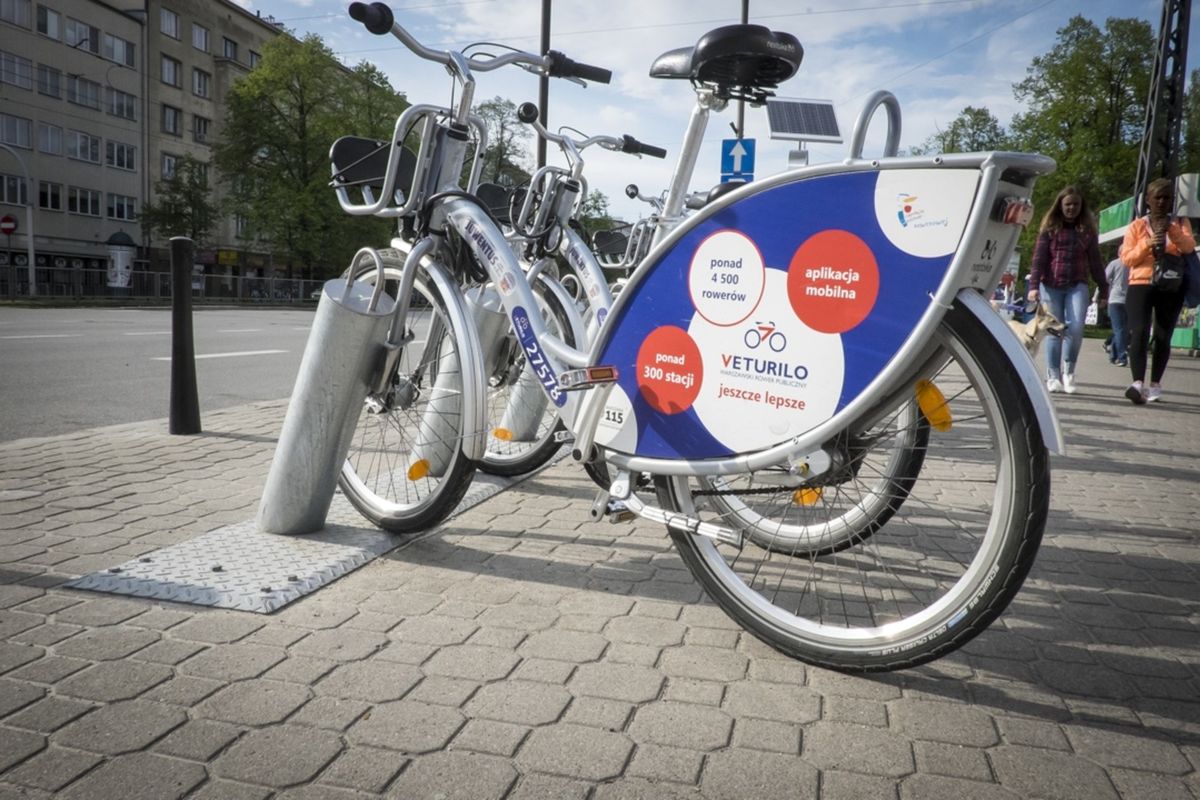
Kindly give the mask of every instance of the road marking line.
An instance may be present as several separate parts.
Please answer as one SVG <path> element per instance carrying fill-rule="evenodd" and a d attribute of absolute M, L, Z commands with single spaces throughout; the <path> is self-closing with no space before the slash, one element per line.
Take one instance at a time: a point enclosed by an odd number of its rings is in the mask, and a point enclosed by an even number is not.
<path fill-rule="evenodd" d="M 56 338 L 79 338 L 81 334 L 29 334 L 25 335 L 12 335 L 0 336 L 0 339 L 33 339 Z"/>
<path fill-rule="evenodd" d="M 194 359 L 204 359 L 249 356 L 276 354 L 283 354 L 289 352 L 285 350 L 258 350 L 256 351 L 247 351 L 220 353 L 202 354 L 195 355 Z M 173 357 L 155 357 L 150 360 L 167 361 L 171 361 Z"/>

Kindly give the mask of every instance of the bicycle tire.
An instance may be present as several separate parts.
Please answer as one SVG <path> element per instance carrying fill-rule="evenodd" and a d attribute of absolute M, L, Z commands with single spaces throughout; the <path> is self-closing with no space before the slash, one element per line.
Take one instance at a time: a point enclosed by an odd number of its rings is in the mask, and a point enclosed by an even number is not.
<path fill-rule="evenodd" d="M 783 653 L 812 664 L 847 672 L 876 672 L 911 667 L 946 655 L 983 631 L 1012 601 L 1035 559 L 1048 512 L 1050 485 L 1048 453 L 1018 373 L 980 321 L 956 303 L 935 332 L 946 361 L 933 377 L 955 417 L 948 430 L 931 430 L 921 465 L 899 504 L 892 503 L 869 535 L 852 541 L 853 548 L 783 550 L 763 547 L 747 535 L 739 548 L 669 525 L 669 532 L 686 564 L 715 603 L 751 633 Z M 720 503 L 712 504 L 695 478 L 659 478 L 659 501 L 668 509 L 722 524 Z M 808 510 L 793 506 L 788 513 L 843 514 L 833 498 Z M 850 475 L 836 493 L 847 495 L 856 491 L 856 478 Z M 904 393 L 897 395 L 896 407 L 911 402 Z"/>
<path fill-rule="evenodd" d="M 382 396 L 373 394 L 366 399 L 338 483 L 348 500 L 361 514 L 380 528 L 399 534 L 429 529 L 450 515 L 470 487 L 476 464 L 464 451 L 462 444 L 468 425 L 462 414 L 461 396 L 464 389 L 458 351 L 473 332 L 462 329 L 455 314 L 448 313 L 443 296 L 427 265 L 420 265 L 415 279 L 408 320 L 414 339 L 404 345 L 400 359 Z M 396 250 L 380 251 L 386 281 L 399 281 L 404 256 Z M 358 278 L 373 283 L 378 277 L 373 269 Z"/>
<path fill-rule="evenodd" d="M 545 465 L 563 446 L 557 435 L 567 429 L 557 414 L 557 407 L 548 401 L 539 383 L 528 367 L 523 352 L 510 326 L 507 333 L 507 344 L 501 349 L 506 355 L 488 377 L 487 417 L 488 421 L 487 446 L 478 468 L 485 473 L 507 477 L 529 473 Z M 546 289 L 543 282 L 549 278 L 544 276 L 533 284 L 535 296 L 551 333 L 559 337 L 569 346 L 576 346 L 575 338 L 567 315 L 555 293 Z M 503 439 L 498 436 L 502 431 L 509 432 L 506 421 L 523 416 L 525 430 L 515 438 Z"/>

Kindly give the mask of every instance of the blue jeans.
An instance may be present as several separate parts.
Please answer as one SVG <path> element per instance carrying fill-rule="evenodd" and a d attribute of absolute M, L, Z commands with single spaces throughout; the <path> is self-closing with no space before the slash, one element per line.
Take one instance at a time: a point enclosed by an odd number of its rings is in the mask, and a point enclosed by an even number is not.
<path fill-rule="evenodd" d="M 1048 378 L 1061 379 L 1063 373 L 1073 374 L 1083 338 L 1084 321 L 1089 299 L 1088 284 L 1082 282 L 1059 288 L 1042 285 L 1040 291 L 1040 300 L 1049 307 L 1054 316 L 1066 325 L 1066 330 L 1061 337 L 1047 337 L 1044 343 Z"/>
<path fill-rule="evenodd" d="M 1127 359 L 1127 349 L 1129 341 L 1128 320 L 1125 303 L 1114 303 L 1107 306 L 1112 329 L 1111 359 L 1114 363 Z"/>

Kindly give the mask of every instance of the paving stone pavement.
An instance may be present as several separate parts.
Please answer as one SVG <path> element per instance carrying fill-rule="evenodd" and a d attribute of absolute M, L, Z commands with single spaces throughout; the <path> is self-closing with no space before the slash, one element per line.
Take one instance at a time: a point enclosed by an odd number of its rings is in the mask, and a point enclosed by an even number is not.
<path fill-rule="evenodd" d="M 1104 361 L 1097 341 L 1086 341 L 1078 395 L 1055 395 L 1070 452 L 1054 459 L 1052 514 L 1036 567 L 1010 611 L 968 647 L 929 666 L 863 678 L 812 668 L 779 655 L 743 632 L 706 600 L 657 525 L 589 523 L 590 483 L 566 461 L 271 616 L 72 591 L 62 582 L 253 517 L 283 415 L 283 400 L 204 414 L 202 436 L 169 436 L 163 420 L 0 444 L 0 797 L 127 798 L 709 798 L 1160 800 L 1200 798 L 1200 476 L 1200 360 L 1176 356 L 1168 374 L 1166 403 L 1136 409 L 1119 396 L 1128 374 Z"/>

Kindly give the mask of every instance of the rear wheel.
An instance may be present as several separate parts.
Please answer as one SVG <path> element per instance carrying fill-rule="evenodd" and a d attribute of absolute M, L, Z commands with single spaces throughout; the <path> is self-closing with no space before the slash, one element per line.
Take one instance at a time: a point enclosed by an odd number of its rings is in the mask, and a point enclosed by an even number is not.
<path fill-rule="evenodd" d="M 752 633 L 783 652 L 807 662 L 845 671 L 876 671 L 914 666 L 952 651 L 986 628 L 1011 601 L 1032 565 L 1048 512 L 1050 478 L 1047 453 L 1019 376 L 983 324 L 957 305 L 947 314 L 936 333 L 945 361 L 936 373 L 894 398 L 892 412 L 872 415 L 871 429 L 850 432 L 830 450 L 846 453 L 846 460 L 804 485 L 761 486 L 747 494 L 747 481 L 659 478 L 660 501 L 671 510 L 746 533 L 739 547 L 673 527 L 669 530 L 683 558 L 714 601 Z"/>
<path fill-rule="evenodd" d="M 462 323 L 466 318 L 450 312 L 436 282 L 424 266 L 420 266 L 414 284 L 407 324 L 412 339 L 406 343 L 383 392 L 372 392 L 365 401 L 338 484 L 357 510 L 379 527 L 394 532 L 420 531 L 436 525 L 451 514 L 468 490 L 476 464 L 462 449 L 469 422 L 464 418 L 464 376 L 460 349 L 471 334 Z M 398 251 L 381 251 L 390 292 L 394 293 L 403 261 Z M 378 275 L 369 272 L 360 278 L 373 283 Z"/>

